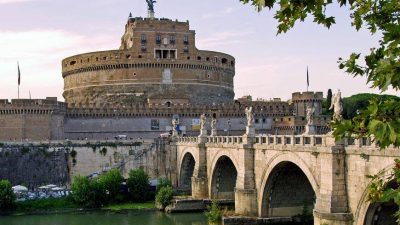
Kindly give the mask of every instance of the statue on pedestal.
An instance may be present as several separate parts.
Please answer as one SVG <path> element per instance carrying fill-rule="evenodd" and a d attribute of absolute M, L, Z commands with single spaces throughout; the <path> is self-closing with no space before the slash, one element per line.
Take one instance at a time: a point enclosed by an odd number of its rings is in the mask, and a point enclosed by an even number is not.
<path fill-rule="evenodd" d="M 342 115 L 341 115 L 343 110 L 341 94 L 340 90 L 339 89 L 337 93 L 333 95 L 331 105 L 329 109 L 334 111 L 333 118 L 334 121 L 341 121 L 342 117 Z"/>
<path fill-rule="evenodd" d="M 245 110 L 246 117 L 247 119 L 247 123 L 245 136 L 250 137 L 255 137 L 255 133 L 254 118 L 252 107 L 246 107 Z"/>
<path fill-rule="evenodd" d="M 174 118 L 172 121 L 173 130 L 172 131 L 172 136 L 174 137 L 178 136 L 178 130 L 179 122 L 177 118 Z"/>
<path fill-rule="evenodd" d="M 217 136 L 217 127 L 216 129 L 217 120 L 216 118 L 212 118 L 211 123 L 211 136 Z"/>
<path fill-rule="evenodd" d="M 254 116 L 252 111 L 252 107 L 246 107 L 245 110 L 245 112 L 247 120 L 247 126 L 250 127 L 254 125 Z"/>
<path fill-rule="evenodd" d="M 307 120 L 307 125 L 314 125 L 314 114 L 315 110 L 314 106 L 309 107 L 308 105 L 306 110 L 307 114 L 306 112 Z"/>
<path fill-rule="evenodd" d="M 205 114 L 202 114 L 200 117 L 200 136 L 205 136 L 207 135 L 206 124 L 206 118 Z"/>

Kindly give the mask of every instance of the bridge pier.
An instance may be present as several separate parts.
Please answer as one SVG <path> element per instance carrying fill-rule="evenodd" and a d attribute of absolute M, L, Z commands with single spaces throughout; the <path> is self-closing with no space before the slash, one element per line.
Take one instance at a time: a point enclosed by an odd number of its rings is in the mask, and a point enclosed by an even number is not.
<path fill-rule="evenodd" d="M 235 191 L 235 213 L 240 215 L 247 216 L 258 216 L 257 203 L 257 192 L 255 186 L 254 160 L 254 155 L 253 140 L 249 138 L 249 143 L 243 144 L 242 148 L 238 149 L 239 160 L 237 181 Z"/>
<path fill-rule="evenodd" d="M 344 146 L 339 143 L 329 149 L 330 151 L 319 155 L 321 161 L 320 165 L 321 175 L 325 178 L 321 180 L 320 192 L 317 196 L 316 206 L 314 212 L 314 224 L 317 225 L 327 224 L 332 225 L 349 225 L 353 223 L 353 214 L 349 213 L 348 204 L 348 200 L 346 188 L 346 180 L 345 157 L 346 155 Z"/>
<path fill-rule="evenodd" d="M 209 198 L 208 186 L 207 169 L 207 149 L 205 145 L 205 141 L 204 139 L 200 139 L 200 143 L 198 145 L 198 153 L 197 151 L 198 157 L 197 156 L 198 162 L 196 162 L 192 178 L 191 177 L 192 191 L 192 198 L 197 199 L 205 199 Z"/>

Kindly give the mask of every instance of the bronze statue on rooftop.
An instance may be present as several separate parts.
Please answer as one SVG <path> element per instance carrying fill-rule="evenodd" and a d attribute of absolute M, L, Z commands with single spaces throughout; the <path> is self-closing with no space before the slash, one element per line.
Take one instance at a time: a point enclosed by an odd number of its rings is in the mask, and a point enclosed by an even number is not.
<path fill-rule="evenodd" d="M 156 1 L 154 0 L 146 0 L 146 1 L 148 5 L 148 10 L 154 12 L 154 3 L 156 3 Z"/>

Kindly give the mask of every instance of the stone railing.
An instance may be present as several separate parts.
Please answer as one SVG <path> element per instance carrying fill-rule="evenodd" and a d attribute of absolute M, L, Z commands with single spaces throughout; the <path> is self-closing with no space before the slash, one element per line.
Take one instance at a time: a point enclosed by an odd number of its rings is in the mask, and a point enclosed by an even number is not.
<path fill-rule="evenodd" d="M 241 136 L 213 136 L 211 137 L 207 137 L 207 143 L 216 143 L 233 144 L 242 144 L 243 142 L 243 137 Z"/>
<path fill-rule="evenodd" d="M 178 143 L 197 143 L 198 141 L 198 137 L 179 137 L 178 139 Z"/>
<path fill-rule="evenodd" d="M 345 139 L 341 141 L 336 142 L 333 136 L 329 135 L 260 135 L 253 138 L 253 143 L 257 145 L 280 145 L 315 146 L 319 146 L 326 147 L 338 145 L 343 145 L 347 147 L 356 147 L 377 148 L 376 144 L 372 142 L 371 138 L 351 139 Z M 209 136 L 205 138 L 206 143 L 225 144 L 243 144 L 244 136 Z M 198 137 L 178 137 L 178 143 L 195 143 L 199 142 Z"/>

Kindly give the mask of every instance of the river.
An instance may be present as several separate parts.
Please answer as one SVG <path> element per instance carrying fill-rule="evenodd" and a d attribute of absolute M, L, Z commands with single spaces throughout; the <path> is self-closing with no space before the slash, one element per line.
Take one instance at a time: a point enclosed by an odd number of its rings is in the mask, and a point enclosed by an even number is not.
<path fill-rule="evenodd" d="M 205 215 L 202 213 L 190 213 L 166 214 L 162 212 L 154 211 L 136 210 L 138 211 L 133 211 L 117 212 L 117 213 L 106 211 L 99 211 L 76 213 L 61 214 L 39 215 L 15 216 L 0 216 L 0 224 L 3 225 L 207 225 L 207 221 Z"/>

